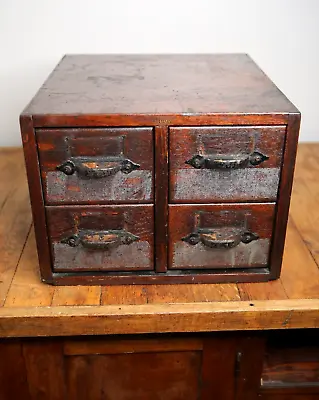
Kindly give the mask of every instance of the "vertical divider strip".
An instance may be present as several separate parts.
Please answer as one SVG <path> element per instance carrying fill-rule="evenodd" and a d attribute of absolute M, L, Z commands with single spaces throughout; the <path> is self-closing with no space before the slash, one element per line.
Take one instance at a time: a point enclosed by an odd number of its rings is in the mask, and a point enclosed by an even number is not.
<path fill-rule="evenodd" d="M 156 126 L 155 129 L 155 209 L 154 213 L 155 219 L 155 268 L 156 272 L 167 272 L 167 262 L 168 248 L 167 244 L 168 232 L 168 188 L 169 184 L 168 179 L 168 126 Z"/>

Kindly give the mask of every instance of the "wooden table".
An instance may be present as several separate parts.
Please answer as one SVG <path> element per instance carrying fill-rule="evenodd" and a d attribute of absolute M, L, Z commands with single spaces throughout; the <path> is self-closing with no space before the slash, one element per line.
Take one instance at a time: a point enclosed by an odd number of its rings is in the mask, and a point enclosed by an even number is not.
<path fill-rule="evenodd" d="M 37 346 L 45 342 L 25 339 L 39 337 L 82 336 L 82 342 L 59 339 L 59 341 L 50 340 L 47 345 L 63 347 L 64 355 L 102 354 L 89 346 L 101 345 L 102 336 L 100 336 L 100 343 L 93 339 L 88 346 L 82 335 L 139 335 L 137 338 L 147 338 L 138 334 L 186 333 L 180 340 L 171 334 L 167 340 L 167 335 L 147 337 L 148 347 L 202 349 L 204 355 L 211 354 L 203 350 L 208 342 L 207 335 L 199 333 L 216 331 L 255 331 L 248 335 L 260 344 L 264 342 L 256 331 L 290 329 L 295 332 L 294 328 L 319 328 L 319 144 L 299 145 L 282 274 L 279 280 L 265 283 L 54 287 L 40 282 L 22 150 L 17 148 L 3 148 L 0 150 L 0 338 L 24 338 L 23 340 L 1 340 L 1 353 L 11 357 L 14 352 L 24 349 L 24 360 L 31 350 L 33 362 L 41 363 L 34 354 L 40 354 Z M 121 337 L 112 336 L 112 348 L 117 348 L 120 339 L 122 346 L 118 353 L 128 353 L 137 337 L 123 342 Z M 38 393 L 30 383 L 30 375 L 44 378 L 36 374 L 34 364 L 26 362 L 26 369 L 33 365 L 33 374 L 28 373 L 29 398 L 36 398 Z M 202 398 L 210 398 L 209 393 L 214 388 L 216 394 L 220 388 L 215 385 L 202 388 Z M 9 358 L 1 357 L 0 371 L 8 373 Z M 244 386 L 232 388 L 238 399 Z M 279 399 L 288 397 L 268 397 L 262 390 L 260 393 L 266 399 Z M 222 339 L 233 340 L 232 333 L 224 334 Z M 250 392 L 252 397 L 246 393 L 243 399 L 255 398 L 256 393 Z M 215 333 L 213 344 L 220 340 L 220 333 Z M 54 391 L 47 398 L 61 398 Z M 68 398 L 77 398 L 75 392 L 68 392 Z M 166 398 L 182 399 L 182 390 L 179 395 Z M 4 392 L 8 398 L 13 389 Z M 205 357 L 200 371 L 204 371 Z M 219 343 L 220 350 L 225 348 Z M 228 399 L 223 391 L 223 398 Z"/>

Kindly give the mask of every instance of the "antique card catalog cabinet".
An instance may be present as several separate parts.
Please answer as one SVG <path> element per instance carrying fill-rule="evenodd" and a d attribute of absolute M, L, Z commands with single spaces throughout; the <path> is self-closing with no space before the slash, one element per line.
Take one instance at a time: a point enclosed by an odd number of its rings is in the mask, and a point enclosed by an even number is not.
<path fill-rule="evenodd" d="M 20 119 L 42 280 L 54 284 L 110 284 L 227 282 L 260 281 L 279 278 L 285 236 L 300 120 L 298 111 L 247 55 L 240 54 L 220 55 L 72 55 L 64 57 L 22 114 Z"/>

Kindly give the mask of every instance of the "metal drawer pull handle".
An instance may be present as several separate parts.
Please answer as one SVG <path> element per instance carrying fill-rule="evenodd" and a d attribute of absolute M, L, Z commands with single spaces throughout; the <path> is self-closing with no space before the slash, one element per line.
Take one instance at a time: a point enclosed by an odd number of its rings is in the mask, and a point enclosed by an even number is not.
<path fill-rule="evenodd" d="M 93 157 L 74 157 L 69 159 L 62 164 L 57 167 L 57 170 L 61 171 L 67 175 L 73 175 L 76 171 L 80 177 L 84 178 L 88 178 L 97 179 L 106 177 L 111 176 L 115 174 L 120 171 L 126 174 L 128 174 L 133 171 L 140 168 L 140 165 L 135 163 L 128 159 L 122 159 L 118 157 L 99 158 Z"/>
<path fill-rule="evenodd" d="M 233 248 L 240 244 L 241 242 L 247 244 L 254 240 L 258 240 L 259 236 L 256 234 L 246 230 L 244 231 L 237 230 L 237 233 L 234 229 L 230 234 L 229 230 L 225 232 L 223 230 L 213 229 L 200 229 L 180 239 L 192 245 L 196 245 L 200 242 L 205 246 L 211 248 L 222 249 L 226 249 Z"/>
<path fill-rule="evenodd" d="M 190 159 L 184 162 L 197 169 L 234 169 L 246 167 L 250 164 L 256 166 L 260 164 L 264 161 L 269 159 L 269 157 L 259 152 L 256 151 L 245 157 L 232 156 L 228 155 L 222 156 L 217 155 L 215 156 L 209 156 L 205 157 L 199 154 L 195 155 Z"/>
<path fill-rule="evenodd" d="M 81 245 L 86 248 L 96 250 L 105 250 L 117 247 L 121 245 L 128 245 L 140 239 L 139 237 L 131 233 L 124 230 L 93 231 L 85 230 L 61 240 L 61 243 L 67 244 L 71 247 L 75 247 Z"/>

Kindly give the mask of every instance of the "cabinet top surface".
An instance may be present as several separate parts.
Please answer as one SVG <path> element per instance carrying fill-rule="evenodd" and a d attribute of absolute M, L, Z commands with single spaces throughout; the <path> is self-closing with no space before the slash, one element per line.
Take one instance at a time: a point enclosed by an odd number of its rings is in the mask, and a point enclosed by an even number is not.
<path fill-rule="evenodd" d="M 190 114 L 225 113 L 286 113 L 299 111 L 293 105 L 261 70 L 247 54 L 188 55 L 68 55 L 63 57 L 26 109 L 24 113 L 36 115 L 48 114 L 57 115 L 99 114 Z"/>
<path fill-rule="evenodd" d="M 318 226 L 319 212 L 318 201 L 319 145 L 303 144 L 299 146 L 282 272 L 279 280 L 261 283 L 156 285 L 106 286 L 74 286 L 54 287 L 40 282 L 39 271 L 23 157 L 21 149 L 0 149 L 0 333 L 0 337 L 17 336 L 50 336 L 93 334 L 147 333 L 158 332 L 193 332 L 223 330 L 277 329 L 319 327 L 319 230 Z"/>

